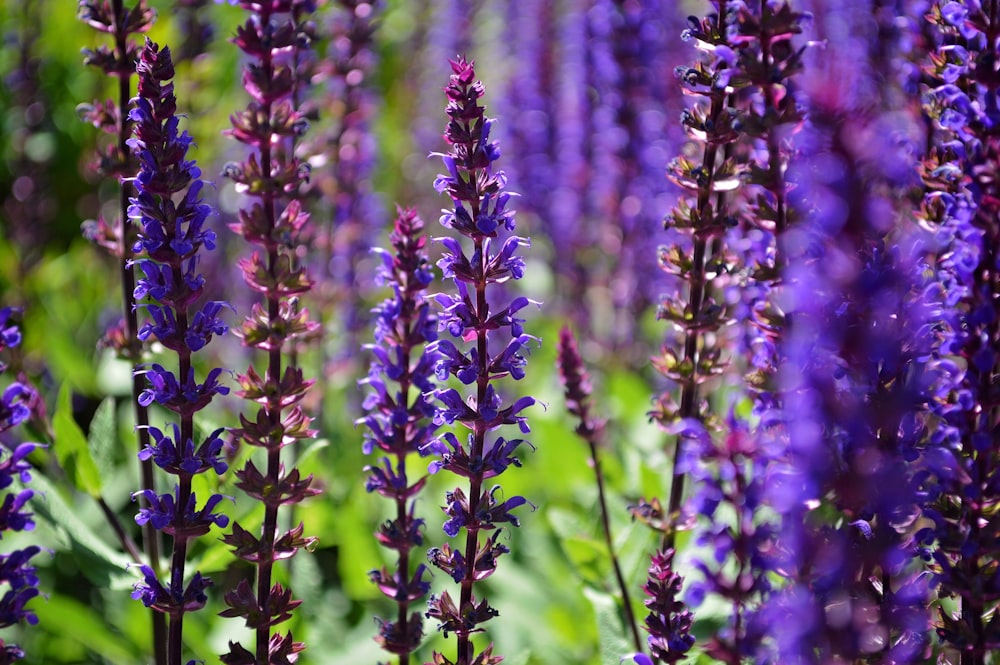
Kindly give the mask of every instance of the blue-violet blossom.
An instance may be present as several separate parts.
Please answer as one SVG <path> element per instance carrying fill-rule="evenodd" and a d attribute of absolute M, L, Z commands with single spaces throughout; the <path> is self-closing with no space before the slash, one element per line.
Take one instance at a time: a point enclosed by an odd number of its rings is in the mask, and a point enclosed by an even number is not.
<path fill-rule="evenodd" d="M 431 597 L 427 617 L 439 620 L 439 629 L 458 636 L 457 660 L 435 653 L 437 665 L 486 665 L 499 662 L 500 657 L 492 655 L 492 644 L 477 654 L 470 636 L 497 613 L 487 600 L 474 594 L 474 584 L 494 574 L 498 557 L 510 550 L 498 541 L 501 523 L 520 526 L 513 510 L 529 502 L 522 496 L 504 497 L 500 484 L 485 482 L 522 463 L 514 454 L 526 440 L 489 434 L 506 424 L 517 424 L 522 435 L 530 431 L 522 411 L 536 401 L 526 395 L 507 405 L 496 388 L 499 378 L 522 378 L 529 346 L 538 340 L 524 332 L 519 312 L 533 301 L 519 295 L 506 304 L 491 303 L 489 296 L 498 291 L 497 285 L 522 277 L 525 264 L 516 251 L 529 240 L 513 235 L 515 220 L 504 173 L 493 167 L 501 152 L 489 136 L 493 121 L 486 118 L 478 100 L 484 93 L 483 83 L 476 80 L 474 64 L 461 57 L 451 63 L 453 73 L 445 90 L 448 99 L 447 112 L 450 119 L 444 137 L 452 151 L 440 156 L 448 172 L 435 180 L 435 189 L 449 196 L 455 208 L 445 210 L 440 223 L 473 244 L 470 255 L 457 237 L 441 238 L 445 251 L 439 264 L 445 277 L 453 280 L 457 293 L 436 293 L 440 324 L 458 343 L 443 338 L 430 347 L 441 355 L 436 364 L 437 377 L 443 381 L 453 374 L 465 386 L 475 386 L 467 399 L 456 388 L 442 387 L 430 393 L 441 403 L 434 421 L 439 424 L 461 424 L 468 434 L 448 432 L 427 446 L 429 451 L 440 456 L 431 471 L 447 470 L 468 480 L 468 493 L 459 487 L 446 494 L 444 533 L 453 538 L 465 531 L 465 544 L 458 549 L 446 544 L 429 552 L 430 560 L 461 586 L 457 603 L 447 591 Z M 490 538 L 480 539 L 480 531 L 494 531 Z"/>
<path fill-rule="evenodd" d="M 225 527 L 229 517 L 212 511 L 223 497 L 213 494 L 200 507 L 192 488 L 193 475 L 212 469 L 218 474 L 227 468 L 221 460 L 220 430 L 210 433 L 200 444 L 195 441 L 194 415 L 216 396 L 230 391 L 216 381 L 222 369 L 211 369 L 203 383 L 198 383 L 192 355 L 229 328 L 217 317 L 223 303 L 213 300 L 198 306 L 205 289 L 205 279 L 196 271 L 201 252 L 215 247 L 215 233 L 205 225 L 212 209 L 199 198 L 203 185 L 198 167 L 186 156 L 193 139 L 185 132 L 180 132 L 172 80 L 174 71 L 169 48 L 162 49 L 147 38 L 137 64 L 138 92 L 130 118 L 135 124 L 135 134 L 128 142 L 141 167 L 133 182 L 137 193 L 127 211 L 142 229 L 132 251 L 145 256 L 134 261 L 145 275 L 135 285 L 135 297 L 149 317 L 137 333 L 141 340 L 154 339 L 177 355 L 177 372 L 157 363 L 137 372 L 146 375 L 148 387 L 138 398 L 143 406 L 155 402 L 177 415 L 167 433 L 151 427 L 150 444 L 139 453 L 140 459 L 153 461 L 165 472 L 176 477 L 174 489 L 161 495 L 148 488 L 134 494 L 145 501 L 136 518 L 138 524 L 150 524 L 173 537 L 173 550 L 167 582 L 159 582 L 160 572 L 141 564 L 144 581 L 136 584 L 133 598 L 168 616 L 167 658 L 169 665 L 181 665 L 183 620 L 186 613 L 202 608 L 206 600 L 204 591 L 212 582 L 198 573 L 185 585 L 185 566 L 189 542 L 216 526 Z"/>
<path fill-rule="evenodd" d="M 38 546 L 31 545 L 24 548 L 0 555 L 0 583 L 10 585 L 0 598 L 0 629 L 24 622 L 33 625 L 39 621 L 34 612 L 25 605 L 39 594 L 38 587 L 39 582 L 34 567 L 29 564 L 30 559 L 41 551 Z M 31 531 L 34 527 L 32 514 L 23 509 L 35 492 L 22 486 L 31 480 L 31 466 L 25 458 L 40 445 L 24 441 L 9 449 L 4 447 L 0 467 L 0 490 L 6 490 L 0 510 L 0 538 L 5 531 Z M 0 396 L 0 435 L 8 431 L 31 418 L 30 404 L 35 391 L 26 381 L 15 381 L 5 388 Z M 15 310 L 9 307 L 0 308 L 0 352 L 19 345 L 21 341 L 20 329 L 12 319 Z M 12 663 L 23 658 L 25 654 L 18 646 L 0 639 L 0 664 Z M 7 365 L 0 360 L 0 375 L 7 369 Z M 12 487 L 16 481 L 20 484 L 20 489 Z"/>

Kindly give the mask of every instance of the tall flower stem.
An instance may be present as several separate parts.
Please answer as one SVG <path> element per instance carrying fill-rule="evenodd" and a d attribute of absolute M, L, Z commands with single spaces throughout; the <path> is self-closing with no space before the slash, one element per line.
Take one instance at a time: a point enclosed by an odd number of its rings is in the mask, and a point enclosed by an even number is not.
<path fill-rule="evenodd" d="M 684 457 L 685 438 L 698 435 L 691 429 L 691 423 L 705 421 L 698 385 L 721 370 L 720 349 L 710 345 L 705 333 L 717 331 L 723 323 L 724 312 L 710 294 L 711 279 L 706 266 L 721 253 L 721 238 L 726 228 L 725 192 L 738 187 L 738 167 L 726 157 L 718 164 L 720 148 L 725 148 L 739 137 L 733 128 L 734 114 L 728 104 L 732 89 L 729 84 L 736 56 L 729 43 L 726 0 L 712 2 L 718 12 L 700 23 L 694 19 L 690 34 L 700 41 L 710 44 L 714 55 L 711 64 L 698 63 L 693 67 L 678 67 L 677 72 L 684 94 L 709 98 L 709 108 L 696 107 L 684 113 L 683 122 L 691 135 L 704 144 L 701 164 L 694 164 L 681 157 L 674 160 L 668 168 L 668 179 L 693 194 L 693 205 L 683 201 L 667 219 L 666 226 L 681 234 L 690 243 L 690 247 L 675 246 L 661 250 L 661 266 L 687 284 L 686 294 L 668 297 L 661 304 L 658 316 L 671 322 L 679 332 L 679 352 L 666 343 L 661 357 L 653 360 L 657 369 L 680 387 L 679 406 L 665 395 L 653 416 L 674 436 L 672 478 L 667 513 L 671 524 L 664 532 L 662 549 L 673 549 L 686 478 L 679 461 Z"/>
<path fill-rule="evenodd" d="M 140 0 L 131 8 L 126 7 L 123 0 L 79 0 L 80 18 L 99 31 L 109 33 L 115 43 L 111 49 L 104 45 L 95 50 L 85 51 L 86 63 L 100 68 L 117 81 L 117 101 L 104 104 L 84 105 L 81 109 L 84 118 L 115 136 L 115 143 L 100 161 L 100 173 L 118 178 L 118 218 L 108 232 L 109 239 L 118 246 L 109 248 L 118 259 L 122 299 L 123 329 L 108 337 L 109 342 L 132 366 L 132 401 L 138 448 L 140 452 L 150 446 L 148 408 L 140 403 L 139 397 L 147 387 L 143 373 L 137 371 L 142 361 L 142 345 L 138 338 L 138 318 L 134 295 L 135 277 L 132 245 L 135 239 L 135 228 L 129 217 L 128 209 L 133 190 L 134 161 L 127 143 L 132 133 L 132 123 L 129 117 L 132 79 L 138 54 L 138 48 L 131 36 L 147 31 L 153 23 L 154 13 L 144 0 Z M 165 646 L 167 642 L 166 620 L 163 614 L 153 611 L 152 618 L 154 664 L 166 664 Z M 143 548 L 150 566 L 156 571 L 160 567 L 161 537 L 151 523 L 143 525 Z M 149 459 L 139 461 L 143 490 L 155 491 L 153 463 Z"/>
<path fill-rule="evenodd" d="M 151 444 L 138 453 L 141 460 L 152 462 L 177 479 L 173 492 L 160 495 L 147 487 L 133 494 L 145 500 L 135 521 L 158 528 L 173 537 L 173 546 L 168 585 L 158 582 L 160 571 L 142 563 L 144 582 L 137 584 L 132 597 L 168 617 L 166 648 L 168 665 L 183 665 L 183 626 L 185 614 L 201 608 L 207 600 L 204 590 L 212 583 L 197 572 L 185 587 L 185 575 L 189 541 L 210 531 L 212 525 L 227 526 L 229 517 L 211 512 L 223 496 L 214 494 L 199 508 L 191 486 L 193 476 L 211 469 L 220 475 L 228 466 L 219 459 L 222 449 L 221 428 L 210 434 L 199 444 L 195 444 L 194 414 L 208 406 L 215 395 L 230 392 L 216 381 L 222 369 L 210 369 L 203 383 L 197 383 L 191 355 L 229 328 L 216 316 L 226 303 L 214 300 L 195 307 L 204 292 L 205 278 L 196 271 L 201 249 L 215 247 L 215 233 L 204 225 L 212 209 L 199 199 L 203 183 L 194 162 L 185 160 L 193 138 L 179 131 L 172 80 L 174 71 L 170 52 L 147 39 L 136 67 L 139 77 L 138 94 L 129 118 L 135 122 L 135 135 L 127 141 L 141 165 L 134 180 L 136 195 L 129 200 L 128 214 L 142 225 L 132 252 L 145 254 L 134 262 L 144 273 L 132 293 L 149 317 L 137 334 L 140 340 L 154 339 L 177 356 L 176 374 L 158 363 L 137 371 L 146 377 L 148 386 L 137 399 L 144 407 L 156 402 L 176 415 L 171 436 L 149 426 Z"/>
<path fill-rule="evenodd" d="M 424 564 L 412 565 L 411 552 L 423 543 L 422 529 L 424 520 L 415 516 L 416 499 L 426 480 L 425 475 L 413 481 L 408 477 L 407 456 L 416 453 L 424 455 L 437 427 L 431 422 L 436 411 L 426 396 L 434 390 L 433 371 L 437 355 L 425 346 L 437 339 L 437 317 L 430 313 L 430 304 L 423 296 L 433 277 L 426 254 L 423 222 L 412 209 L 399 210 L 391 237 L 394 253 L 376 249 L 383 261 L 378 279 L 392 286 L 394 295 L 376 308 L 375 344 L 369 346 L 374 355 L 368 377 L 361 382 L 372 389 L 364 403 L 368 415 L 358 420 L 369 428 L 364 445 L 365 454 L 380 452 L 394 457 L 382 457 L 379 464 L 366 467 L 370 475 L 366 487 L 395 502 L 395 517 L 384 523 L 375 534 L 381 545 L 398 552 L 395 574 L 384 568 L 371 571 L 370 576 L 384 594 L 397 603 L 397 613 L 395 621 L 376 620 L 380 627 L 376 641 L 386 650 L 398 656 L 400 665 L 407 665 L 424 635 L 421 613 L 410 614 L 411 606 L 427 594 L 430 584 L 422 579 L 427 569 Z"/>
<path fill-rule="evenodd" d="M 259 538 L 237 524 L 223 540 L 234 547 L 235 555 L 255 566 L 254 585 L 244 579 L 224 597 L 229 608 L 220 615 L 243 618 L 256 635 L 253 652 L 234 642 L 221 660 L 228 665 L 266 664 L 294 657 L 305 645 L 294 641 L 291 634 L 272 635 L 272 627 L 291 618 L 291 611 L 300 604 L 280 583 L 273 583 L 275 562 L 293 556 L 301 547 L 310 547 L 316 539 L 303 537 L 301 523 L 279 535 L 279 507 L 295 504 L 319 491 L 311 488 L 312 476 L 302 478 L 297 468 L 286 469 L 281 456 L 282 448 L 315 435 L 309 428 L 310 419 L 298 405 L 313 382 L 304 380 L 302 370 L 286 359 L 296 341 L 315 332 L 317 325 L 309 321 L 309 311 L 298 304 L 298 297 L 313 287 L 296 254 L 309 218 L 301 203 L 301 187 L 308 180 L 309 167 L 294 156 L 295 140 L 308 129 L 308 122 L 295 103 L 299 98 L 297 65 L 303 61 L 302 19 L 312 4 L 302 0 L 279 0 L 263 3 L 247 0 L 237 3 L 251 14 L 233 41 L 250 60 L 244 71 L 244 85 L 251 97 L 248 108 L 233 115 L 229 134 L 252 149 L 243 164 L 228 164 L 224 173 L 235 182 L 237 191 L 257 199 L 239 212 L 239 221 L 230 227 L 260 249 L 239 263 L 248 287 L 262 297 L 238 330 L 245 346 L 265 353 L 267 365 L 262 376 L 252 366 L 238 378 L 241 397 L 259 405 L 256 416 L 241 415 L 240 438 L 249 445 L 263 449 L 265 460 L 263 472 L 250 459 L 237 474 L 237 487 L 265 505 Z"/>
<path fill-rule="evenodd" d="M 492 165 L 500 156 L 498 145 L 489 138 L 492 123 L 478 102 L 485 89 L 475 77 L 474 64 L 461 58 L 451 62 L 453 74 L 447 88 L 449 122 L 445 135 L 452 152 L 440 155 L 449 173 L 438 176 L 434 188 L 449 195 L 455 207 L 441 218 L 442 224 L 472 241 L 471 257 L 455 237 L 440 238 L 447 251 L 439 263 L 445 276 L 454 280 L 458 294 L 437 293 L 442 328 L 469 347 L 465 350 L 443 338 L 431 346 L 440 355 L 436 368 L 439 380 L 454 375 L 462 384 L 476 387 L 467 402 L 455 388 L 441 388 L 432 393 L 441 404 L 434 421 L 440 424 L 459 422 L 469 431 L 464 444 L 450 431 L 427 448 L 442 458 L 430 466 L 433 473 L 443 468 L 468 480 L 468 496 L 460 487 L 447 494 L 445 533 L 454 539 L 464 528 L 466 540 L 460 552 L 447 544 L 428 553 L 434 565 L 448 573 L 461 587 L 457 606 L 447 591 L 430 599 L 427 616 L 440 619 L 439 629 L 457 634 L 457 665 L 498 663 L 490 645 L 477 655 L 471 635 L 482 630 L 479 626 L 498 614 L 485 598 L 475 599 L 476 584 L 496 572 L 496 558 L 510 550 L 498 542 L 500 523 L 520 524 L 510 511 L 529 502 L 520 495 L 499 501 L 500 484 L 485 490 L 485 480 L 498 476 L 510 466 L 521 466 L 514 453 L 525 440 L 498 437 L 488 443 L 487 434 L 507 424 L 517 424 L 523 434 L 530 431 L 521 411 L 536 401 L 526 396 L 505 407 L 494 383 L 503 377 L 523 378 L 529 344 L 537 340 L 525 334 L 516 313 L 532 301 L 520 296 L 491 314 L 488 287 L 524 276 L 524 262 L 515 252 L 529 241 L 509 234 L 498 249 L 499 233 L 515 230 L 513 211 L 507 208 L 512 194 L 504 191 L 506 177 Z M 500 331 L 510 331 L 504 349 L 491 352 L 489 341 Z M 453 662 L 437 653 L 434 661 L 443 665 Z M 493 530 L 493 535 L 482 541 L 479 534 Z"/>
<path fill-rule="evenodd" d="M 606 496 L 605 482 L 600 460 L 599 449 L 603 423 L 595 420 L 590 412 L 590 381 L 573 333 L 567 326 L 560 331 L 558 358 L 558 367 L 562 381 L 568 410 L 580 420 L 575 432 L 589 445 L 590 463 L 595 475 L 603 535 L 621 595 L 626 624 L 630 631 L 637 652 L 642 652 L 642 642 L 625 579 L 614 547 Z"/>

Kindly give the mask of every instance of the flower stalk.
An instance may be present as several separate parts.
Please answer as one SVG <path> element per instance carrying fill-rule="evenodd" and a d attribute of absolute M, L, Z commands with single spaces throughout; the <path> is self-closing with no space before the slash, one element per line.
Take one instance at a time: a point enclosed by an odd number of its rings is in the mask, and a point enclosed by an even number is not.
<path fill-rule="evenodd" d="M 394 253 L 378 249 L 374 251 L 383 259 L 378 280 L 392 287 L 393 295 L 376 308 L 375 344 L 366 346 L 374 356 L 368 376 L 360 383 L 372 388 L 363 405 L 369 414 L 357 422 L 367 425 L 364 454 L 383 454 L 378 463 L 365 467 L 370 476 L 365 488 L 395 502 L 395 516 L 379 527 L 376 537 L 381 545 L 398 553 L 395 573 L 385 568 L 371 571 L 370 576 L 379 589 L 397 604 L 397 615 L 393 621 L 377 620 L 379 631 L 376 641 L 387 651 L 397 655 L 399 665 L 407 665 L 423 637 L 423 618 L 419 612 L 410 612 L 411 607 L 428 593 L 431 584 L 423 579 L 427 569 L 423 563 L 413 566 L 412 550 L 423 544 L 423 519 L 416 516 L 416 499 L 426 480 L 426 474 L 411 482 L 407 469 L 407 458 L 416 453 L 424 456 L 437 428 L 433 421 L 436 411 L 427 396 L 435 389 L 434 366 L 438 356 L 425 347 L 437 339 L 437 319 L 423 295 L 433 278 L 425 248 L 424 223 L 413 209 L 399 209 L 391 236 Z"/>
<path fill-rule="evenodd" d="M 732 145 L 740 137 L 734 126 L 736 111 L 730 105 L 735 59 L 728 28 L 732 6 L 721 0 L 712 3 L 717 12 L 702 21 L 693 18 L 686 34 L 705 45 L 710 58 L 691 67 L 678 67 L 675 72 L 685 95 L 706 99 L 708 105 L 698 104 L 682 114 L 682 121 L 690 137 L 703 146 L 700 164 L 679 156 L 668 165 L 667 178 L 687 192 L 665 221 L 665 226 L 675 237 L 672 245 L 660 248 L 660 267 L 684 286 L 661 300 L 657 318 L 671 322 L 672 334 L 653 363 L 656 369 L 679 388 L 679 403 L 666 391 L 651 415 L 674 438 L 672 480 L 667 510 L 671 523 L 664 532 L 663 549 L 673 549 L 686 480 L 681 464 L 687 439 L 701 437 L 708 420 L 708 405 L 698 388 L 707 380 L 721 373 L 725 365 L 719 331 L 728 320 L 725 307 L 716 300 L 713 283 L 725 269 L 723 236 L 731 223 L 725 196 L 740 186 L 744 167 L 730 155 Z"/>
<path fill-rule="evenodd" d="M 491 644 L 477 653 L 472 634 L 483 631 L 482 625 L 498 614 L 485 597 L 475 595 L 476 584 L 495 573 L 498 558 L 510 550 L 499 542 L 503 522 L 519 527 L 519 518 L 510 511 L 530 502 L 520 495 L 504 499 L 501 485 L 487 483 L 521 461 L 513 455 L 522 444 L 531 445 L 523 439 L 507 439 L 490 433 L 505 425 L 517 425 L 523 435 L 530 431 L 522 411 L 536 402 L 527 395 L 505 405 L 495 383 L 508 376 L 516 380 L 523 379 L 529 345 L 538 341 L 524 332 L 518 312 L 532 302 L 523 295 L 504 305 L 491 304 L 488 296 L 499 295 L 497 285 L 523 277 L 525 264 L 516 251 L 529 240 L 510 234 L 515 228 L 514 212 L 508 207 L 512 194 L 505 191 L 506 176 L 493 166 L 501 154 L 496 143 L 489 140 L 492 123 L 479 103 L 485 88 L 476 78 L 474 64 L 462 57 L 450 62 L 453 73 L 446 89 L 449 121 L 444 137 L 452 151 L 439 155 L 448 171 L 435 180 L 435 189 L 450 196 L 455 208 L 444 213 L 440 223 L 473 244 L 470 255 L 457 237 L 440 238 L 446 252 L 438 264 L 455 285 L 457 293 L 440 293 L 434 296 L 440 308 L 439 325 L 463 346 L 442 338 L 430 346 L 440 356 L 435 371 L 442 382 L 452 375 L 475 391 L 466 399 L 456 388 L 440 388 L 431 393 L 440 404 L 434 421 L 439 424 L 459 423 L 468 431 L 463 442 L 455 432 L 447 432 L 427 447 L 441 458 L 429 467 L 432 473 L 443 469 L 468 480 L 468 490 L 457 488 L 446 495 L 444 532 L 453 539 L 465 531 L 465 545 L 458 550 L 447 543 L 428 552 L 432 562 L 461 586 L 457 604 L 448 591 L 430 597 L 428 616 L 439 620 L 439 630 L 457 635 L 457 654 L 455 662 L 435 652 L 436 665 L 489 665 L 500 661 Z M 480 538 L 481 532 L 493 532 L 489 537 Z"/>
<path fill-rule="evenodd" d="M 288 620 L 301 601 L 292 599 L 291 592 L 273 580 L 275 562 L 292 557 L 302 548 L 311 548 L 317 539 L 304 536 L 301 523 L 279 534 L 278 517 L 280 506 L 291 506 L 320 491 L 311 487 L 313 476 L 303 477 L 297 468 L 286 469 L 281 453 L 285 447 L 315 436 L 308 416 L 299 404 L 314 381 L 305 379 L 302 369 L 291 362 L 295 343 L 318 329 L 298 299 L 313 287 L 298 257 L 310 219 L 301 201 L 301 189 L 309 177 L 309 166 L 294 155 L 295 142 L 307 129 L 309 124 L 297 104 L 300 95 L 297 69 L 307 42 L 301 28 L 305 16 L 312 10 L 311 3 L 299 0 L 279 0 L 264 3 L 242 0 L 236 3 L 251 14 L 233 40 L 248 58 L 242 81 L 251 99 L 246 109 L 233 115 L 230 135 L 251 149 L 244 163 L 227 165 L 225 173 L 253 202 L 239 211 L 239 221 L 230 228 L 259 249 L 239 263 L 247 286 L 261 297 L 238 331 L 244 346 L 262 352 L 268 360 L 262 374 L 252 366 L 237 378 L 241 397 L 259 406 L 255 415 L 241 414 L 238 435 L 244 443 L 262 450 L 265 461 L 261 470 L 251 458 L 237 474 L 237 487 L 265 505 L 263 523 L 258 537 L 237 523 L 224 539 L 238 557 L 256 567 L 254 584 L 244 579 L 223 598 L 228 607 L 221 616 L 243 618 L 246 626 L 255 632 L 255 645 L 252 651 L 233 641 L 221 660 L 228 665 L 266 665 L 294 660 L 305 644 L 294 641 L 292 634 L 272 633 L 273 627 Z"/>
<path fill-rule="evenodd" d="M 629 593 L 614 546 L 606 497 L 605 480 L 600 461 L 599 450 L 605 424 L 595 419 L 590 412 L 591 384 L 573 332 L 566 326 L 560 332 L 558 355 L 558 368 L 563 385 L 567 408 L 579 421 L 575 431 L 588 445 L 590 456 L 589 462 L 595 475 L 603 535 L 622 599 L 623 614 L 637 652 L 642 652 L 642 644 Z"/>
<path fill-rule="evenodd" d="M 205 590 L 212 582 L 196 572 L 185 586 L 185 569 L 190 541 L 209 532 L 212 526 L 226 527 L 229 517 L 212 512 L 223 496 L 213 494 L 200 506 L 191 485 L 194 475 L 211 470 L 220 475 L 228 468 L 222 457 L 221 428 L 196 443 L 194 415 L 208 406 L 215 395 L 226 395 L 230 390 L 217 382 L 222 369 L 210 369 L 202 383 L 198 383 L 192 355 L 206 347 L 213 337 L 229 331 L 218 315 L 226 302 L 211 300 L 200 305 L 206 280 L 197 270 L 201 250 L 215 247 L 215 232 L 205 227 L 212 209 L 199 198 L 203 185 L 196 163 L 185 158 L 193 139 L 185 132 L 179 133 L 172 79 L 174 74 L 170 51 L 147 39 L 136 67 L 139 79 L 138 94 L 128 118 L 135 123 L 135 134 L 127 143 L 141 164 L 127 214 L 142 228 L 132 251 L 143 256 L 134 262 L 145 275 L 135 283 L 134 297 L 149 316 L 136 334 L 141 341 L 155 340 L 178 357 L 176 373 L 156 362 L 136 373 L 145 376 L 147 386 L 137 400 L 145 408 L 155 402 L 176 415 L 167 432 L 149 426 L 150 444 L 139 453 L 140 460 L 154 462 L 161 470 L 177 478 L 172 492 L 161 494 L 146 488 L 132 495 L 145 499 L 135 522 L 150 526 L 172 537 L 172 550 L 167 583 L 159 582 L 159 570 L 145 564 L 139 565 L 145 580 L 137 584 L 132 597 L 168 617 L 167 665 L 182 665 L 184 614 L 202 608 L 207 600 Z"/>

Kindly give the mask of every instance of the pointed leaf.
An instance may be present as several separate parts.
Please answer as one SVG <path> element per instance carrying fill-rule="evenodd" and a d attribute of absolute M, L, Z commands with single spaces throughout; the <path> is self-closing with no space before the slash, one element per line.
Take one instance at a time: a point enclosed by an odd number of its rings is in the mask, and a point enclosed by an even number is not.
<path fill-rule="evenodd" d="M 102 495 L 101 477 L 89 450 L 87 440 L 78 424 L 74 420 L 72 412 L 71 389 L 69 383 L 64 383 L 59 392 L 53 422 L 55 438 L 52 448 L 60 464 L 75 487 L 79 490 L 87 493 L 96 498 Z"/>
<path fill-rule="evenodd" d="M 114 455 L 117 442 L 116 419 L 116 406 L 114 398 L 109 396 L 103 400 L 98 407 L 90 424 L 88 439 L 88 446 L 100 476 L 109 478 L 114 471 Z"/>

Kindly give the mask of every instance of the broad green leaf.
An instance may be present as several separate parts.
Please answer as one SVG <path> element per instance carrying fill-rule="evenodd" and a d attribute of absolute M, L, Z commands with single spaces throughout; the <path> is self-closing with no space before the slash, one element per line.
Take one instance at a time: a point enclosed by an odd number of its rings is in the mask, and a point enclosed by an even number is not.
<path fill-rule="evenodd" d="M 100 474 L 88 447 L 88 442 L 82 431 L 73 418 L 71 400 L 71 389 L 69 383 L 64 383 L 59 392 L 53 423 L 55 438 L 52 448 L 61 466 L 76 488 L 96 498 L 101 497 L 102 491 Z"/>
<path fill-rule="evenodd" d="M 103 617 L 84 604 L 60 594 L 52 594 L 48 599 L 37 599 L 31 604 L 39 619 L 39 626 L 57 630 L 61 637 L 72 639 L 79 642 L 92 652 L 101 656 L 104 662 L 123 665 L 134 665 L 142 660 L 138 647 L 123 639 L 123 635 L 109 630 Z"/>
<path fill-rule="evenodd" d="M 551 507 L 545 513 L 552 530 L 559 536 L 559 545 L 579 577 L 589 586 L 600 587 L 611 569 L 608 561 L 606 544 L 591 535 L 592 525 L 584 523 L 576 514 L 558 507 Z"/>
<path fill-rule="evenodd" d="M 106 542 L 113 541 L 111 526 L 107 526 L 107 533 L 103 535 L 96 533 L 78 516 L 78 512 L 67 503 L 58 489 L 43 474 L 34 474 L 31 484 L 36 491 L 30 502 L 37 520 L 43 520 L 51 526 L 65 549 L 77 559 L 86 576 L 99 586 L 114 586 L 127 589 L 134 581 L 134 577 L 125 572 L 128 565 L 134 563 L 124 554 L 108 546 Z"/>

